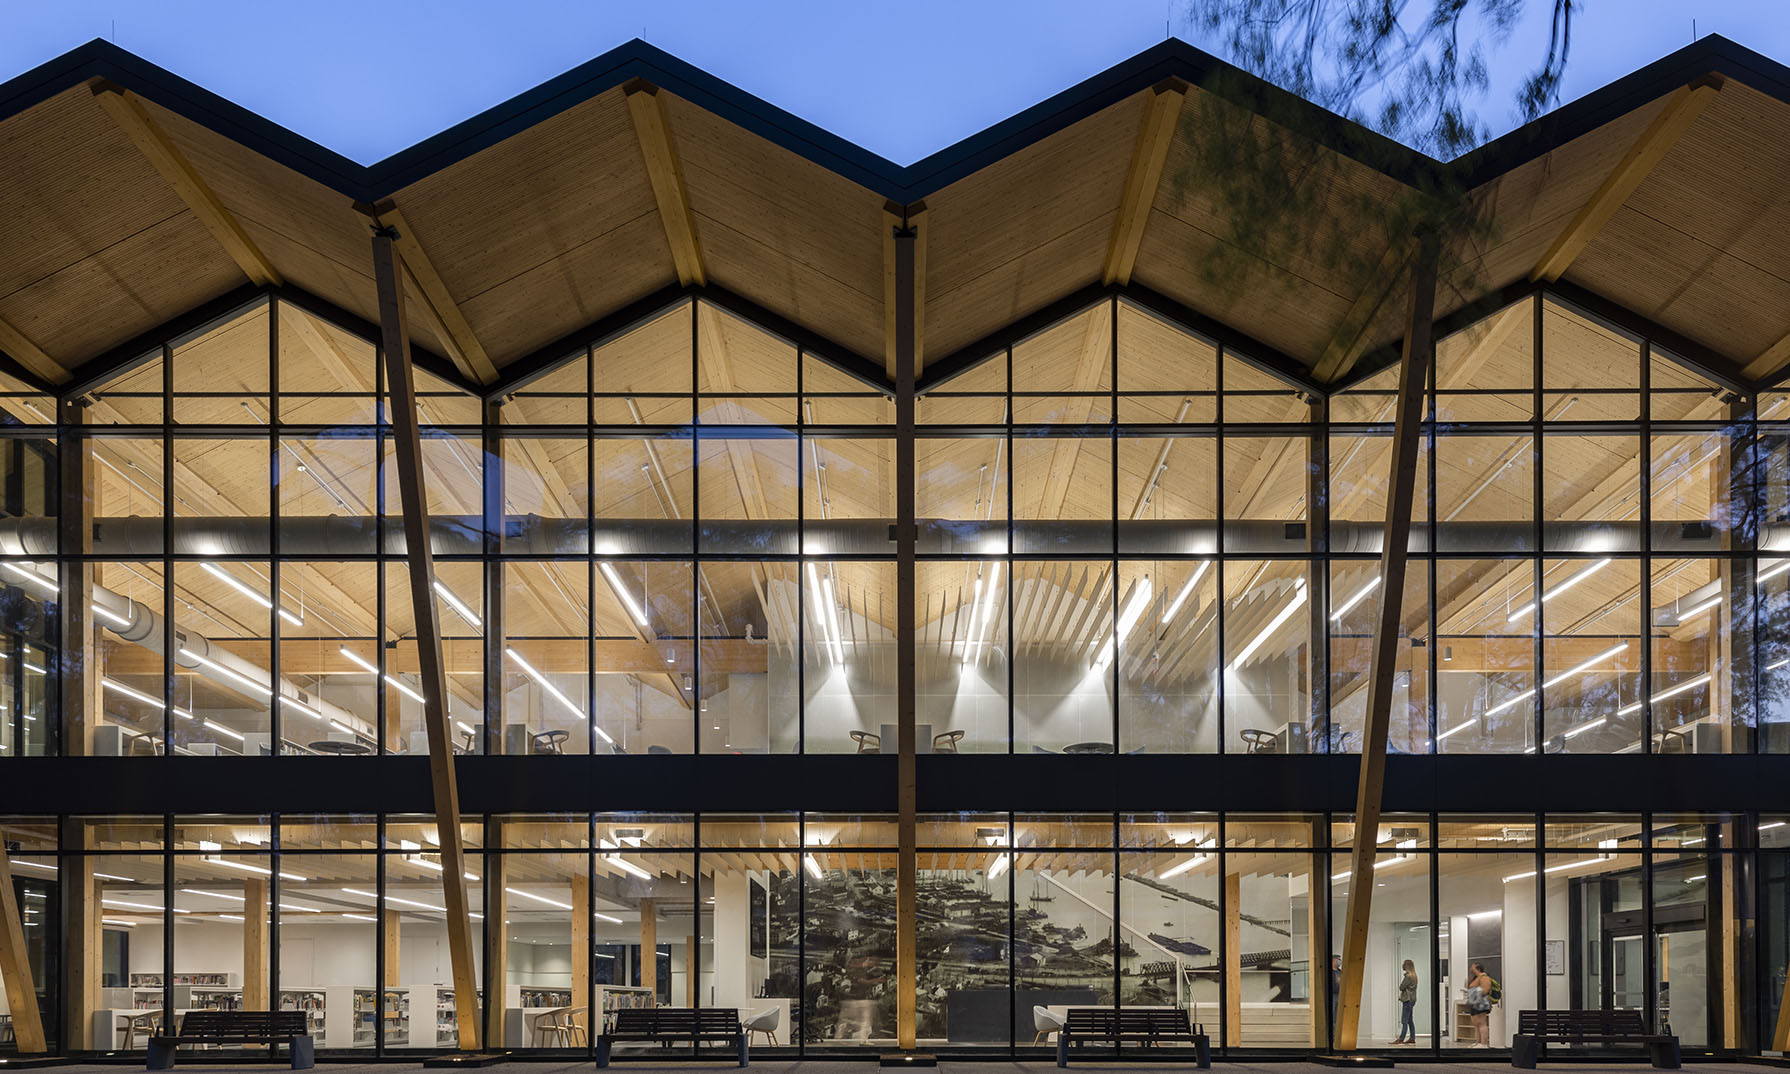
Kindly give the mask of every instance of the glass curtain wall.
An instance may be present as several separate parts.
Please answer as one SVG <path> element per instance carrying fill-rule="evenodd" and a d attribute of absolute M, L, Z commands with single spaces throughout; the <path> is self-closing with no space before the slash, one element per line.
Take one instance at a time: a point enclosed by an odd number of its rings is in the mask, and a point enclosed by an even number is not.
<path fill-rule="evenodd" d="M 895 630 L 915 633 L 922 749 L 938 752 L 1348 752 L 1359 748 L 1377 580 L 1397 369 L 1381 370 L 1321 401 L 1256 362 L 1127 299 L 1109 298 L 1001 348 L 919 399 L 915 622 L 894 624 L 898 579 L 886 534 L 895 506 L 892 401 L 881 391 L 707 300 L 689 300 L 574 351 L 489 404 L 419 370 L 421 422 L 456 751 L 514 753 L 880 753 L 893 722 Z M 79 426 L 55 426 L 51 401 L 1 383 L 0 596 L 8 605 L 0 754 L 417 754 L 425 744 L 394 470 L 374 345 L 290 300 L 265 298 L 154 348 L 85 399 Z M 1392 752 L 1710 754 L 1785 749 L 1780 686 L 1790 668 L 1790 538 L 1781 535 L 1790 413 L 1769 393 L 1759 413 L 1670 352 L 1541 291 L 1470 325 L 1443 325 L 1422 433 L 1395 685 Z M 59 452 L 77 452 L 96 537 L 88 549 L 61 548 Z M 72 644 L 95 659 L 59 662 L 62 603 L 91 609 Z"/>
<path fill-rule="evenodd" d="M 925 1047 L 969 1053 L 1050 1046 L 1050 1013 L 1085 1004 L 1185 1008 L 1221 1048 L 1275 1054 L 1328 1046 L 1332 1028 L 1331 960 L 1340 954 L 1355 829 L 1346 814 L 925 814 L 918 834 L 918 1035 Z M 592 1031 L 626 1006 L 733 1007 L 754 1027 L 754 1049 L 817 1055 L 887 1049 L 894 1038 L 895 822 L 882 814 L 498 814 L 465 823 L 476 973 L 503 1047 L 588 1054 Z M 4 817 L 14 871 L 46 1020 L 78 1050 L 138 1051 L 171 1010 L 262 1008 L 309 1011 L 320 1049 L 369 1052 L 453 1048 L 456 1004 L 448 952 L 437 829 L 424 816 Z M 1558 815 L 1387 815 L 1376 834 L 1375 903 L 1368 939 L 1362 1046 L 1377 1049 L 1412 1034 L 1422 1049 L 1507 1048 L 1522 1008 L 1637 1009 L 1674 1030 L 1690 1053 L 1756 1049 L 1775 1023 L 1783 979 L 1784 818 L 1730 814 Z M 1482 1025 L 1464 1003 L 1475 964 L 1497 983 L 1500 999 Z M 1407 973 L 1415 977 L 1409 1035 L 1397 996 Z M 1741 926 L 1756 898 L 1762 930 L 1754 937 Z M 86 979 L 54 972 L 59 960 L 85 969 Z"/>

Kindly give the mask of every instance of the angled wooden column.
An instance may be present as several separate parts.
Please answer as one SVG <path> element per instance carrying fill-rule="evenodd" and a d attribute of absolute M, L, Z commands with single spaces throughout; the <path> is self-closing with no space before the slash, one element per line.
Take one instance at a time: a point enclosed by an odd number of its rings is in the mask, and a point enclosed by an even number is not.
<path fill-rule="evenodd" d="M 393 434 L 393 446 L 398 472 L 424 712 L 441 858 L 444 901 L 460 1048 L 472 1050 L 480 1047 L 479 997 L 474 965 L 463 840 L 452 749 L 438 607 L 434 594 L 435 577 L 417 412 L 415 383 L 395 229 L 381 226 L 374 231 L 372 244 Z"/>
<path fill-rule="evenodd" d="M 1433 230 L 1419 237 L 1418 257 L 1412 272 L 1408 316 L 1400 374 L 1378 590 L 1379 607 L 1375 623 L 1355 815 L 1349 897 L 1344 928 L 1342 979 L 1334 1048 L 1341 1053 L 1356 1049 L 1372 898 L 1375 859 L 1392 696 L 1398 668 L 1398 648 L 1425 387 L 1432 356 L 1431 336 L 1439 241 Z M 1314 899 L 1319 886 L 1328 887 L 1328 878 L 1314 879 Z"/>
<path fill-rule="evenodd" d="M 896 482 L 897 606 L 896 610 L 898 753 L 897 772 L 898 840 L 896 911 L 897 1047 L 904 1052 L 916 1048 L 916 985 L 917 788 L 915 758 L 916 677 L 915 600 L 916 503 L 915 408 L 916 285 L 915 280 L 917 228 L 906 224 L 892 230 L 896 256 L 896 315 L 894 329 L 896 369 Z"/>
<path fill-rule="evenodd" d="M 17 900 L 8 856 L 0 853 L 0 973 L 13 1022 L 18 1051 L 23 1054 L 42 1053 L 47 1050 L 19 905 Z"/>

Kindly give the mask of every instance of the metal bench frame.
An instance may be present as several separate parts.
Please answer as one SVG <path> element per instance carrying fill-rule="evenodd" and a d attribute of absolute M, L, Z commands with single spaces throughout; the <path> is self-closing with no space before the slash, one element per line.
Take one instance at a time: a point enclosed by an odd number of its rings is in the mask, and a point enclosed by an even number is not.
<path fill-rule="evenodd" d="M 733 1008 L 704 1008 L 648 1007 L 616 1009 L 614 1024 L 604 1029 L 596 1041 L 596 1065 L 599 1069 L 609 1067 L 612 1041 L 640 1041 L 657 1042 L 666 1046 L 679 1041 L 688 1041 L 695 1045 L 702 1041 L 727 1041 L 735 1045 L 739 1067 L 750 1066 L 748 1036 L 741 1024 L 738 1011 Z"/>
<path fill-rule="evenodd" d="M 1196 1065 L 1200 1070 L 1210 1067 L 1210 1041 L 1202 1026 L 1193 1026 L 1185 1008 L 1069 1008 L 1064 1026 L 1058 1031 L 1056 1065 L 1060 1068 L 1068 1067 L 1069 1045 L 1090 1041 L 1111 1041 L 1116 1045 L 1129 1042 L 1151 1045 L 1185 1040 L 1194 1046 L 1197 1052 Z"/>
<path fill-rule="evenodd" d="M 309 1012 L 301 1011 L 194 1010 L 181 1016 L 177 1034 L 150 1036 L 148 1046 L 146 1070 L 169 1070 L 174 1068 L 177 1045 L 183 1044 L 235 1045 L 264 1044 L 276 1049 L 281 1044 L 288 1045 L 291 1070 L 311 1069 L 314 1065 L 314 1042 L 309 1033 Z"/>
<path fill-rule="evenodd" d="M 1678 1038 L 1669 1032 L 1650 1032 L 1638 1010 L 1525 1010 L 1520 1012 L 1518 1033 L 1513 1036 L 1511 1066 L 1521 1069 L 1534 1069 L 1545 1044 L 1636 1044 L 1646 1047 L 1652 1067 L 1659 1069 L 1681 1069 L 1681 1055 Z"/>

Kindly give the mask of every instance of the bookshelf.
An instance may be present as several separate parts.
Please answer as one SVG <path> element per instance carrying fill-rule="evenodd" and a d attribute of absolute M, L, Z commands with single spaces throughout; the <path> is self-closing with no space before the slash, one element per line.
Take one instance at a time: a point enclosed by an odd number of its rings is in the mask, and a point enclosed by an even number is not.
<path fill-rule="evenodd" d="M 383 990 L 384 1004 L 378 1003 L 381 990 L 370 988 L 353 988 L 352 997 L 354 1028 L 352 1047 L 371 1047 L 377 1039 L 383 1026 L 386 1043 L 392 1045 L 408 1045 L 410 1041 L 410 1001 L 408 988 L 390 988 Z"/>
<path fill-rule="evenodd" d="M 312 1036 L 321 1042 L 325 1035 L 327 995 L 324 991 L 315 989 L 292 989 L 279 991 L 276 1001 L 278 1009 L 283 1011 L 302 1010 L 309 1013 L 307 1024 Z"/>

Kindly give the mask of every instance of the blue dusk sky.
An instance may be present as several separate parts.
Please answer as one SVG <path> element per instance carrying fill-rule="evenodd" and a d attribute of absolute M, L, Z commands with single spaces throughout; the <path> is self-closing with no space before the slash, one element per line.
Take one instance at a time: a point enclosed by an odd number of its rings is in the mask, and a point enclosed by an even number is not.
<path fill-rule="evenodd" d="M 857 144 L 903 165 L 962 139 L 1173 34 L 1189 35 L 1178 0 L 913 0 L 898 6 L 831 0 L 659 0 L 649 3 L 436 0 L 432 2 L 259 2 L 0 0 L 0 80 L 8 79 L 98 36 L 114 43 L 357 161 L 372 163 L 636 36 Z M 1777 60 L 1790 60 L 1790 4 L 1777 0 L 1585 0 L 1574 30 L 1564 103 L 1689 43 L 1696 34 L 1718 33 Z M 1511 94 L 1545 51 L 1550 0 L 1529 0 L 1530 14 L 1493 60 L 1493 88 L 1479 111 L 1495 135 L 1516 124 Z"/>

